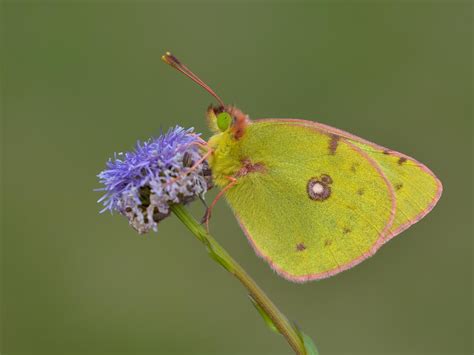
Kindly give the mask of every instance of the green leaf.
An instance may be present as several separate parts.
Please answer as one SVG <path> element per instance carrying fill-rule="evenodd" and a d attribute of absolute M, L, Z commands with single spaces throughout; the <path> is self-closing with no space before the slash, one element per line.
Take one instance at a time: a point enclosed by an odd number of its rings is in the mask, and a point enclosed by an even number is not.
<path fill-rule="evenodd" d="M 250 294 L 249 297 L 252 303 L 261 316 L 268 327 L 273 331 L 277 333 L 279 333 L 278 329 L 277 328 L 274 323 L 270 317 L 266 312 L 255 300 Z"/>
<path fill-rule="evenodd" d="M 303 340 L 305 348 L 306 348 L 307 355 L 319 355 L 319 353 L 312 339 L 304 333 L 300 331 L 301 336 Z"/>
<path fill-rule="evenodd" d="M 294 322 L 293 324 L 295 329 L 297 333 L 304 345 L 306 351 L 306 355 L 319 355 L 319 353 L 316 347 L 316 346 L 311 338 L 303 332 L 301 330 Z"/>

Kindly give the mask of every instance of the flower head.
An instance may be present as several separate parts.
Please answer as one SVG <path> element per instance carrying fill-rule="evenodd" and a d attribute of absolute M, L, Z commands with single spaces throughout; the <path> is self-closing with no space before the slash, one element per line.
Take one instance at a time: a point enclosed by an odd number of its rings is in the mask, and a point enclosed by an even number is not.
<path fill-rule="evenodd" d="M 203 195 L 212 186 L 210 170 L 206 161 L 197 164 L 202 158 L 199 147 L 200 137 L 194 133 L 192 128 L 187 130 L 181 127 L 177 126 L 159 137 L 151 139 L 143 143 L 137 142 L 135 151 L 115 154 L 114 159 L 110 159 L 106 164 L 107 168 L 98 175 L 100 181 L 105 187 L 98 190 L 107 192 L 98 202 L 102 202 L 105 207 L 101 212 L 108 210 L 117 211 L 128 218 L 131 226 L 141 234 L 148 232 L 152 229 L 156 231 L 158 222 L 167 217 L 170 213 L 169 206 L 173 204 L 185 204 Z"/>

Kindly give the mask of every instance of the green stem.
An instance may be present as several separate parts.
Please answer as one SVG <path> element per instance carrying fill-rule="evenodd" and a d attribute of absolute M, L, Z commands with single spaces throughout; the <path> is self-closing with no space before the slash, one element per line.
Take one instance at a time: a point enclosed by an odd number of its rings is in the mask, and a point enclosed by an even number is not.
<path fill-rule="evenodd" d="M 297 355 L 306 355 L 306 349 L 302 339 L 297 330 L 283 314 L 278 309 L 265 293 L 247 273 L 218 243 L 192 216 L 182 205 L 173 205 L 171 210 L 186 226 L 196 237 L 196 238 L 207 246 L 212 257 L 222 265 L 242 283 L 247 289 L 250 295 L 255 302 L 266 314 L 270 319 L 275 327 L 285 338 Z"/>

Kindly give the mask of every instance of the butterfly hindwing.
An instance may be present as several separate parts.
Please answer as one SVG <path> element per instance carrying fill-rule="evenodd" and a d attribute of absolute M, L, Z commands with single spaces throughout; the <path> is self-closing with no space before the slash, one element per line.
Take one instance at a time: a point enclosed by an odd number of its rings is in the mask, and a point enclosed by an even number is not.
<path fill-rule="evenodd" d="M 267 260 L 275 270 L 288 279 L 301 282 L 330 276 L 351 267 L 374 253 L 383 242 L 392 225 L 395 213 L 395 200 L 393 187 L 377 163 L 363 150 L 351 142 L 299 124 L 293 124 L 275 120 L 256 122 L 249 125 L 245 135 L 239 142 L 236 148 L 250 167 L 259 167 L 239 177 L 236 185 L 226 193 L 226 197 L 238 218 L 242 227 L 258 254 Z"/>

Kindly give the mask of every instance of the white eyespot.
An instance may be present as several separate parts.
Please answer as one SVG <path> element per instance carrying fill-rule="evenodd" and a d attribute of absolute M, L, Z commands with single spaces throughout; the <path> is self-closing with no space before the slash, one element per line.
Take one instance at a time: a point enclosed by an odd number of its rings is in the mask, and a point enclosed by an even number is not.
<path fill-rule="evenodd" d="M 312 190 L 314 194 L 319 195 L 323 193 L 325 188 L 324 185 L 318 182 L 317 182 L 312 186 Z"/>
<path fill-rule="evenodd" d="M 326 174 L 324 174 L 319 177 L 314 177 L 310 179 L 307 184 L 307 192 L 308 196 L 311 200 L 320 201 L 325 200 L 330 197 L 331 193 L 331 187 L 328 185 L 332 184 L 332 180 L 330 176 Z"/>

